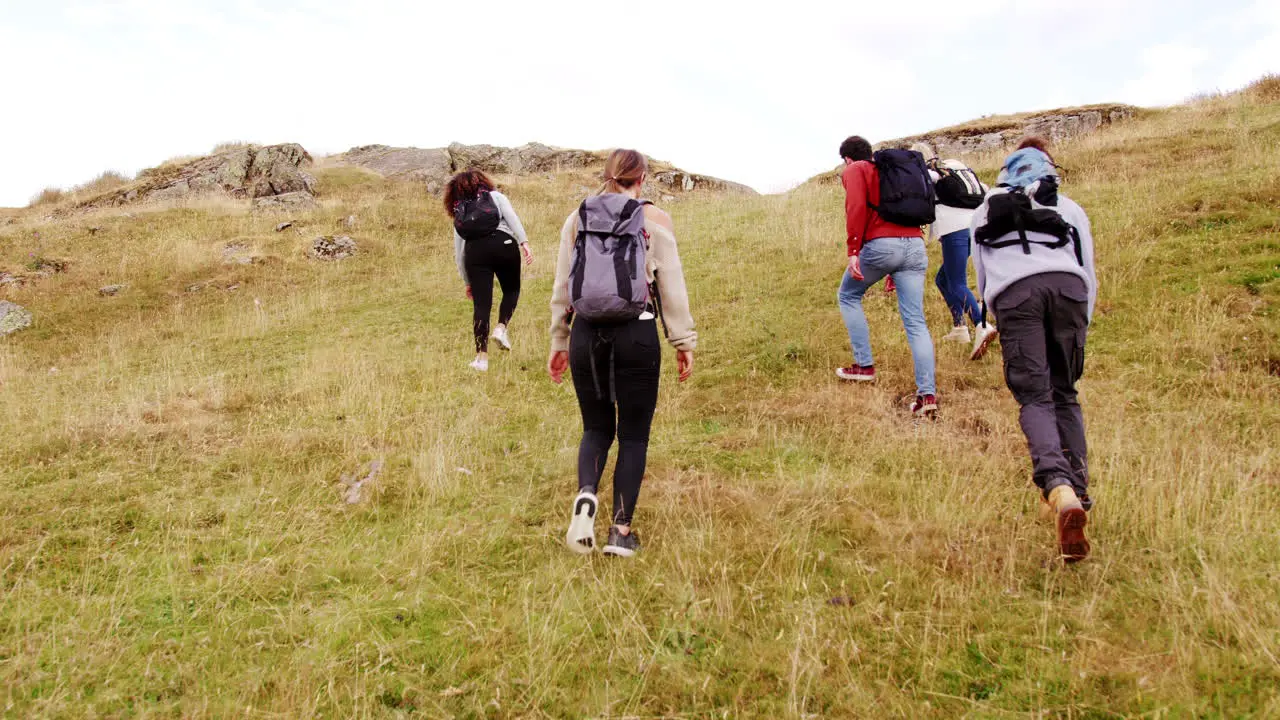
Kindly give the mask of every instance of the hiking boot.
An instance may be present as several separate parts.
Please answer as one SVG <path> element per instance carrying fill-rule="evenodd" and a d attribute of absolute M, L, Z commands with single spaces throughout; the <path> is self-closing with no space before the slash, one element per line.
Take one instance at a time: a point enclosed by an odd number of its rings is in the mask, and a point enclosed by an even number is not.
<path fill-rule="evenodd" d="M 504 326 L 498 326 L 492 334 L 491 336 L 504 350 L 511 350 L 511 344 L 507 328 Z"/>
<path fill-rule="evenodd" d="M 986 353 L 989 347 L 998 337 L 998 331 L 995 326 L 988 323 L 981 325 L 975 327 L 973 348 L 970 355 L 970 359 L 975 361 L 981 359 Z"/>
<path fill-rule="evenodd" d="M 913 415 L 920 417 L 935 418 L 938 408 L 936 396 L 932 394 L 917 395 L 910 408 Z"/>
<path fill-rule="evenodd" d="M 1055 512 L 1060 552 L 1065 562 L 1072 563 L 1085 559 L 1090 551 L 1090 545 L 1084 534 L 1084 529 L 1087 523 L 1087 514 L 1073 488 L 1067 483 L 1053 488 L 1047 500 Z"/>
<path fill-rule="evenodd" d="M 970 334 L 966 325 L 957 325 L 948 333 L 941 338 L 944 341 L 950 341 L 964 344 L 968 344 L 971 340 Z"/>
<path fill-rule="evenodd" d="M 480 358 L 478 357 L 468 364 L 470 368 L 480 372 L 486 372 L 488 368 L 488 358 Z"/>
<path fill-rule="evenodd" d="M 854 366 L 838 368 L 835 371 L 836 376 L 842 380 L 860 382 L 874 382 L 876 378 L 874 366 L 862 366 L 854 365 Z"/>
<path fill-rule="evenodd" d="M 624 536 L 616 526 L 611 526 L 608 539 L 601 551 L 606 555 L 625 557 L 632 557 L 640 550 L 640 543 L 634 530 Z"/>
<path fill-rule="evenodd" d="M 595 494 L 589 490 L 584 490 L 578 494 L 573 503 L 572 516 L 565 540 L 569 549 L 576 553 L 583 554 L 588 554 L 593 551 L 595 542 L 594 535 L 594 522 L 598 508 L 598 500 Z"/>

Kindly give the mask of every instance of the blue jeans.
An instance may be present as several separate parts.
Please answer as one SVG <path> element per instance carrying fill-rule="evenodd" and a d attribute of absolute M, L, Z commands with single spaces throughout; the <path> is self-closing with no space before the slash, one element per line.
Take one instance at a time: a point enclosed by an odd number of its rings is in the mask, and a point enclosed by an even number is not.
<path fill-rule="evenodd" d="M 980 309 L 978 303 L 967 284 L 967 270 L 970 253 L 970 232 L 966 228 L 945 235 L 940 238 L 942 249 L 942 265 L 935 278 L 936 284 L 952 314 L 954 326 L 963 324 L 963 318 L 966 313 L 976 327 L 980 322 Z"/>
<path fill-rule="evenodd" d="M 865 243 L 859 256 L 864 280 L 854 280 L 845 269 L 838 295 L 840 311 L 848 331 L 855 362 L 864 367 L 873 365 L 869 330 L 862 306 L 862 298 L 870 287 L 888 274 L 896 282 L 898 307 L 913 358 L 917 394 L 936 394 L 934 349 L 923 311 L 924 287 L 928 261 L 922 237 L 910 238 L 876 238 Z"/>

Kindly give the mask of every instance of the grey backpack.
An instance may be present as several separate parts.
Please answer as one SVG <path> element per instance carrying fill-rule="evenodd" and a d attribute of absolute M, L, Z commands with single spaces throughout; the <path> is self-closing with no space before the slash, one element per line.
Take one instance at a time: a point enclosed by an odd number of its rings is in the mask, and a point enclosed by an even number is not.
<path fill-rule="evenodd" d="M 574 312 L 590 322 L 622 322 L 638 318 L 645 309 L 649 299 L 649 289 L 646 276 L 647 241 L 643 208 L 650 201 L 634 199 L 622 194 L 609 193 L 587 198 L 578 210 L 578 229 L 569 277 L 570 296 Z"/>

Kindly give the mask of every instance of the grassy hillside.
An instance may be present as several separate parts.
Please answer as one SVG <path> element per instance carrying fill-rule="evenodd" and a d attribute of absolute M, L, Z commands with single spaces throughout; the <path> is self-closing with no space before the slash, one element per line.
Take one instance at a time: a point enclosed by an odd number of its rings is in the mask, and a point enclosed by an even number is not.
<path fill-rule="evenodd" d="M 882 380 L 873 388 L 838 385 L 830 370 L 850 357 L 834 299 L 843 263 L 840 189 L 814 185 L 785 196 L 684 199 L 672 206 L 702 339 L 693 381 L 677 387 L 670 350 L 637 526 L 646 548 L 635 562 L 572 555 L 562 547 L 580 427 L 571 389 L 546 380 L 546 326 L 556 230 L 575 204 L 580 177 L 506 181 L 538 253 L 513 330 L 516 347 L 481 377 L 468 370 L 470 321 L 442 213 L 414 189 L 349 169 L 321 172 L 322 210 L 297 218 L 302 233 L 272 231 L 277 219 L 224 203 L 116 212 L 41 224 L 39 209 L 0 229 L 0 264 L 17 271 L 47 257 L 68 260 L 67 271 L 6 292 L 36 314 L 36 325 L 0 343 L 0 701 L 10 717 L 993 717 L 1280 716 L 1280 258 L 1280 105 L 1246 93 L 1159 112 L 1060 148 L 1066 191 L 1092 213 L 1102 287 L 1083 388 L 1095 487 L 1091 560 L 1068 568 L 1055 559 L 1052 527 L 1039 521 L 1023 443 L 996 358 L 970 365 L 961 346 L 938 346 L 941 416 L 937 423 L 913 423 L 904 406 L 913 389 L 907 347 L 890 298 L 875 291 L 867 303 Z M 361 255 L 333 265 L 305 259 L 304 244 L 353 213 Z M 339 478 L 386 461 L 360 505 L 345 505 Z M 222 265 L 222 248 L 237 241 L 262 257 L 253 265 Z M 936 338 L 950 323 L 933 290 L 926 304 Z M 97 296 L 106 283 L 127 283 L 118 297 Z"/>

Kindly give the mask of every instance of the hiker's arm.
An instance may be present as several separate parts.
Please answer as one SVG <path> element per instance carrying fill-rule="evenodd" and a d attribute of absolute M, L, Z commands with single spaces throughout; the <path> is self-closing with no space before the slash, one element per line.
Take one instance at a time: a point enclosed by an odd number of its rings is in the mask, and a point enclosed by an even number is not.
<path fill-rule="evenodd" d="M 1091 323 L 1096 303 L 1097 289 L 1097 279 L 1095 266 L 1094 247 L 1090 221 L 1082 209 L 1078 209 L 1078 221 L 1076 225 L 1080 238 L 1082 259 L 1084 264 L 1084 270 L 1088 279 L 1088 318 Z"/>
<path fill-rule="evenodd" d="M 690 308 L 689 298 L 675 236 L 663 225 L 652 230 L 652 251 L 654 259 L 655 275 L 661 301 L 661 310 L 668 334 L 668 341 L 679 351 L 692 351 L 696 348 L 697 336 Z"/>
<path fill-rule="evenodd" d="M 981 227 L 986 222 L 987 208 L 985 201 L 972 215 L 970 225 L 970 254 L 975 272 L 978 290 L 978 300 L 984 303 L 985 283 L 985 278 L 983 269 L 982 248 L 976 241 L 977 228 Z"/>
<path fill-rule="evenodd" d="M 464 260 L 465 254 L 465 241 L 454 229 L 454 239 L 455 259 L 458 271 L 465 285 L 469 285 L 469 281 L 466 273 Z"/>
<path fill-rule="evenodd" d="M 867 222 L 868 203 L 866 184 L 855 163 L 846 166 L 842 174 L 842 182 L 846 191 L 845 206 L 848 256 L 854 256 L 860 253 Z"/>
<path fill-rule="evenodd" d="M 498 208 L 502 218 L 511 229 L 514 237 L 519 244 L 524 245 L 528 243 L 526 232 L 509 199 L 503 194 L 499 192 L 493 192 L 490 196 L 494 199 L 495 204 Z"/>
<path fill-rule="evenodd" d="M 556 263 L 555 278 L 553 284 L 550 306 L 551 310 L 551 322 L 550 331 L 552 352 L 567 351 L 569 347 L 570 326 L 569 322 L 571 305 L 568 282 L 573 242 L 577 227 L 577 218 L 575 213 L 569 217 L 562 228 Z"/>

